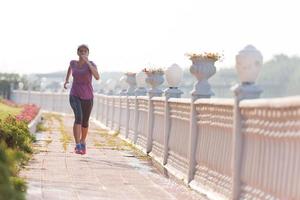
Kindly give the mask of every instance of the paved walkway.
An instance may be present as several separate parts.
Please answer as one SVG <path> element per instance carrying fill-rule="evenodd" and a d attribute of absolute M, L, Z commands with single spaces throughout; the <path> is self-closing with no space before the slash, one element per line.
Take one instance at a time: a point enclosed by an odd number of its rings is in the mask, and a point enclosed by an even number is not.
<path fill-rule="evenodd" d="M 140 153 L 125 142 L 115 136 L 107 134 L 107 131 L 102 129 L 91 122 L 89 134 L 87 143 L 88 149 L 87 155 L 79 155 L 74 153 L 74 144 L 72 135 L 72 130 L 73 118 L 69 116 L 62 116 L 50 114 L 44 114 L 44 124 L 47 130 L 37 134 L 38 141 L 35 145 L 36 152 L 26 168 L 21 171 L 21 176 L 26 178 L 28 185 L 27 200 L 91 200 L 150 200 L 171 200 L 176 199 L 185 200 L 204 199 L 204 198 L 184 185 L 167 178 L 152 166 L 150 158 Z"/>

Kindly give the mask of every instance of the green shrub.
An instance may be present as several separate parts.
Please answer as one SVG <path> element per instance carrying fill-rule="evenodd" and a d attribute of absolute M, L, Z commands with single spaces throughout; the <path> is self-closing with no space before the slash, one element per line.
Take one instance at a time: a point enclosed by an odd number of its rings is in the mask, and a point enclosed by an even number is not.
<path fill-rule="evenodd" d="M 24 181 L 20 178 L 16 177 L 18 169 L 18 163 L 20 163 L 22 158 L 23 157 L 22 152 L 18 152 L 14 150 L 7 148 L 6 144 L 2 142 L 0 144 L 0 200 L 23 200 L 25 199 L 25 195 L 24 191 L 26 190 L 26 186 Z"/>
<path fill-rule="evenodd" d="M 32 149 L 31 145 L 32 143 L 35 139 L 33 135 L 30 132 L 26 123 L 25 122 L 16 120 L 14 117 L 9 117 L 4 120 L 0 122 L 0 141 L 5 141 L 8 147 L 15 149 L 17 149 L 27 153 L 32 153 Z"/>
<path fill-rule="evenodd" d="M 0 200 L 24 200 L 25 198 L 26 184 L 24 180 L 18 176 L 19 171 L 21 166 L 25 164 L 30 157 L 30 153 L 32 153 L 32 144 L 35 138 L 30 132 L 28 127 L 28 123 L 23 120 L 18 120 L 17 118 L 10 115 L 10 116 L 0 119 Z"/>

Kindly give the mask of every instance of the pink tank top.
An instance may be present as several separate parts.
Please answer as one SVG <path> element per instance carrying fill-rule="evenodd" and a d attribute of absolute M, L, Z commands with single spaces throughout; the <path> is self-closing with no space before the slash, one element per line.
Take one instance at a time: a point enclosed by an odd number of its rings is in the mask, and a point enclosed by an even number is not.
<path fill-rule="evenodd" d="M 88 64 L 85 63 L 83 66 L 79 67 L 78 65 L 78 61 L 73 60 L 70 62 L 70 66 L 72 71 L 73 81 L 70 93 L 70 95 L 76 96 L 82 99 L 88 100 L 86 99 L 92 99 L 93 97 L 92 77 L 92 73 L 90 69 L 89 68 Z M 96 66 L 91 60 L 90 62 L 91 64 L 96 67 Z"/>

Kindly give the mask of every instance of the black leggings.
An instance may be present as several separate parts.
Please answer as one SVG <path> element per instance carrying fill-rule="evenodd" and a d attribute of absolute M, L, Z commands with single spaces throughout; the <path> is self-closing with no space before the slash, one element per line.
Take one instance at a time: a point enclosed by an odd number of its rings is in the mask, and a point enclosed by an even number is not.
<path fill-rule="evenodd" d="M 75 117 L 75 124 L 80 124 L 83 126 L 81 127 L 87 128 L 89 125 L 89 119 L 93 105 L 93 99 L 83 100 L 85 99 L 80 99 L 80 98 L 76 96 L 70 95 L 69 101 L 74 113 Z"/>

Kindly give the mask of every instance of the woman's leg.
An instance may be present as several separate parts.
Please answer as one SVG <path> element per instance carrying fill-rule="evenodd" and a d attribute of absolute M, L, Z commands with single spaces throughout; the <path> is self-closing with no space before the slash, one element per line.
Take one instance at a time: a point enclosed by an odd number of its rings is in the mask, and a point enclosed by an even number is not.
<path fill-rule="evenodd" d="M 81 127 L 81 131 L 82 135 L 81 133 L 80 143 L 85 144 L 85 142 L 87 135 L 88 131 L 88 127 Z"/>
<path fill-rule="evenodd" d="M 81 100 L 81 104 L 83 116 L 82 123 L 81 132 L 82 130 L 81 138 L 80 140 L 81 144 L 85 144 L 86 139 L 88 131 L 89 121 L 90 116 L 93 105 L 93 99 L 89 99 L 91 100 Z"/>
<path fill-rule="evenodd" d="M 71 96 L 70 94 L 70 104 L 73 110 L 75 117 L 75 121 L 73 127 L 73 133 L 76 144 L 80 144 L 80 140 L 81 132 L 82 120 L 83 116 L 82 115 L 82 111 L 81 102 L 79 98 L 75 96 Z"/>
<path fill-rule="evenodd" d="M 80 142 L 80 138 L 82 130 L 81 125 L 82 124 L 78 124 L 74 123 L 73 128 L 73 133 L 76 145 L 77 144 L 81 143 Z"/>

